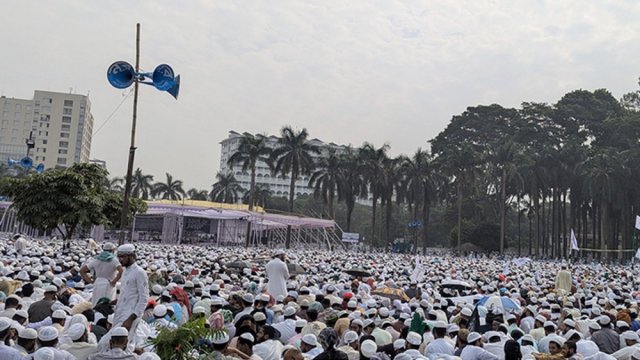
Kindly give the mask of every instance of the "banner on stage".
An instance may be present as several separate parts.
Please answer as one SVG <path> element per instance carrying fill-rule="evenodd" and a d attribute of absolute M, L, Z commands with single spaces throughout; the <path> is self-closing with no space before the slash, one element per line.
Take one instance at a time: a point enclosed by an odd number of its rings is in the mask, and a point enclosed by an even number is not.
<path fill-rule="evenodd" d="M 354 243 L 358 243 L 359 241 L 359 233 L 350 233 L 344 232 L 342 235 L 342 240 L 343 242 Z"/>
<path fill-rule="evenodd" d="M 637 215 L 636 217 L 635 228 L 639 230 L 640 230 L 640 216 Z"/>

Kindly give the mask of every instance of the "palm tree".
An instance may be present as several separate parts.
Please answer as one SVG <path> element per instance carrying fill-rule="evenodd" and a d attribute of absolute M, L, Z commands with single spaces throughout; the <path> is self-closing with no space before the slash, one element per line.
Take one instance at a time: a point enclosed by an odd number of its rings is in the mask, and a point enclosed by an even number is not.
<path fill-rule="evenodd" d="M 267 146 L 266 137 L 263 135 L 254 135 L 245 132 L 241 138 L 239 146 L 236 152 L 232 154 L 227 163 L 232 168 L 234 164 L 241 164 L 243 172 L 244 171 L 250 170 L 251 174 L 249 194 L 249 211 L 252 211 L 255 201 L 255 195 L 256 187 L 255 183 L 256 173 L 256 165 L 258 161 L 267 162 L 272 149 Z"/>
<path fill-rule="evenodd" d="M 498 148 L 494 155 L 494 162 L 498 166 L 500 173 L 500 254 L 504 254 L 505 238 L 506 209 L 507 195 L 507 184 L 510 179 L 517 175 L 517 158 L 519 154 L 519 150 L 517 144 L 512 141 L 508 141 L 500 146 Z"/>
<path fill-rule="evenodd" d="M 346 153 L 340 156 L 340 170 L 337 182 L 338 201 L 344 201 L 346 206 L 346 232 L 350 232 L 351 228 L 351 220 L 356 200 L 360 197 L 367 197 L 367 184 L 361 172 L 361 166 L 357 154 L 353 149 L 349 148 Z"/>
<path fill-rule="evenodd" d="M 419 148 L 412 157 L 404 160 L 403 166 L 406 182 L 405 189 L 415 192 L 417 203 L 422 203 L 422 242 L 423 250 L 427 248 L 427 230 L 430 212 L 430 208 L 437 195 L 438 185 L 443 180 L 435 170 L 433 166 L 433 159 L 429 152 Z M 414 251 L 417 251 L 418 244 L 414 243 Z"/>
<path fill-rule="evenodd" d="M 172 176 L 168 173 L 166 173 L 166 183 L 159 182 L 154 184 L 152 194 L 154 196 L 158 196 L 164 199 L 174 200 L 178 200 L 182 199 L 185 195 L 185 191 L 183 189 L 183 182 L 180 180 L 174 180 Z"/>
<path fill-rule="evenodd" d="M 144 200 L 148 200 L 152 194 L 153 190 L 153 186 L 154 175 L 146 175 L 142 173 L 140 168 L 137 168 L 133 174 L 132 179 L 131 196 L 136 198 L 140 198 Z"/>
<path fill-rule="evenodd" d="M 403 178 L 403 174 L 401 170 L 401 165 L 404 161 L 406 157 L 402 155 L 396 158 L 388 158 L 383 162 L 382 173 L 382 182 L 381 205 L 385 212 L 385 241 L 384 245 L 386 249 L 392 242 L 390 230 L 393 204 L 393 196 L 399 186 L 401 186 Z M 397 196 L 398 203 L 400 203 L 400 197 Z"/>
<path fill-rule="evenodd" d="M 309 175 L 315 166 L 312 154 L 320 154 L 319 148 L 308 141 L 308 133 L 305 127 L 300 131 L 295 131 L 290 126 L 286 126 L 281 129 L 281 137 L 278 139 L 277 146 L 272 152 L 269 158 L 269 162 L 273 167 L 272 171 L 274 175 L 279 173 L 283 176 L 290 176 L 289 207 L 289 213 L 294 211 L 295 183 L 300 175 Z"/>
<path fill-rule="evenodd" d="M 199 190 L 195 188 L 193 188 L 187 191 L 187 195 L 190 200 L 197 200 L 204 201 L 208 200 L 209 191 L 205 190 Z"/>
<path fill-rule="evenodd" d="M 276 148 L 272 152 L 269 159 L 269 164 L 272 164 L 272 171 L 274 175 L 279 173 L 283 176 L 290 175 L 289 204 L 288 211 L 292 213 L 294 209 L 295 183 L 300 175 L 309 175 L 315 165 L 312 154 L 320 154 L 319 148 L 308 141 L 308 133 L 305 127 L 300 131 L 295 131 L 290 126 L 286 126 L 281 129 L 281 136 L 278 140 Z M 291 230 L 291 226 L 288 226 L 285 244 L 286 249 L 290 247 Z"/>
<path fill-rule="evenodd" d="M 337 155 L 335 149 L 330 149 L 327 156 L 320 158 L 317 165 L 317 169 L 311 176 L 309 182 L 309 187 L 314 187 L 314 197 L 321 197 L 323 201 L 328 207 L 328 212 L 331 219 L 335 219 L 334 206 L 334 199 L 338 185 L 338 181 L 341 171 L 341 163 L 339 155 Z"/>
<path fill-rule="evenodd" d="M 267 184 L 256 184 L 255 188 L 254 197 L 256 206 L 265 207 L 270 198 L 272 194 L 271 190 Z M 242 201 L 248 204 L 250 200 L 250 191 L 246 191 L 243 196 Z"/>
<path fill-rule="evenodd" d="M 376 239 L 376 233 L 375 229 L 376 225 L 376 213 L 378 200 L 383 194 L 384 181 L 383 171 L 385 162 L 388 160 L 387 152 L 389 148 L 388 143 L 377 149 L 374 145 L 365 142 L 362 147 L 358 149 L 358 155 L 361 165 L 361 171 L 368 184 L 369 189 L 372 195 L 372 211 L 371 234 L 371 244 L 374 246 L 378 246 Z"/>
<path fill-rule="evenodd" d="M 105 187 L 107 191 L 120 192 L 121 194 L 124 190 L 124 180 L 123 178 L 115 177 L 111 179 L 107 177 L 105 177 Z"/>
<path fill-rule="evenodd" d="M 220 172 L 218 172 L 216 176 L 217 181 L 212 185 L 212 189 L 210 193 L 210 197 L 214 202 L 233 203 L 237 203 L 239 197 L 239 193 L 243 191 L 241 186 L 232 173 L 225 174 Z"/>

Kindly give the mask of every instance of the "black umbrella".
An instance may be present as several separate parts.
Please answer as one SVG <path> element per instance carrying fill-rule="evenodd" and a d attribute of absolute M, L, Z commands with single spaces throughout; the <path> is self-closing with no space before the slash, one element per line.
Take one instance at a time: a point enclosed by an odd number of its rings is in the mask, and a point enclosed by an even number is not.
<path fill-rule="evenodd" d="M 369 277 L 372 275 L 368 271 L 362 268 L 354 268 L 352 269 L 344 270 L 344 272 L 350 275 L 357 277 Z"/>

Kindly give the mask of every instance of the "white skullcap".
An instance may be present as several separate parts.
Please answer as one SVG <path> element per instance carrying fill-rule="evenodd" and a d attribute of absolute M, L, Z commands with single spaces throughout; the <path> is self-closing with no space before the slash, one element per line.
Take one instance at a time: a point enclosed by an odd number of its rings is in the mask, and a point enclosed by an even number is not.
<path fill-rule="evenodd" d="M 629 328 L 630 326 L 627 322 L 620 320 L 616 322 L 616 326 L 617 328 L 621 328 L 624 327 Z"/>
<path fill-rule="evenodd" d="M 4 317 L 0 317 L 0 331 L 3 331 L 9 329 L 12 323 L 12 320 L 8 318 Z"/>
<path fill-rule="evenodd" d="M 307 321 L 303 319 L 297 319 L 295 323 L 295 328 L 302 328 L 306 326 L 307 325 Z"/>
<path fill-rule="evenodd" d="M 56 286 L 54 285 L 47 285 L 44 289 L 44 291 L 45 293 L 50 292 L 57 292 L 58 290 Z"/>
<path fill-rule="evenodd" d="M 468 317 L 472 316 L 472 312 L 471 310 L 467 308 L 463 308 L 461 311 L 461 314 L 467 317 Z"/>
<path fill-rule="evenodd" d="M 277 249 L 274 253 L 275 256 L 282 255 L 286 254 L 285 250 L 283 249 Z"/>
<path fill-rule="evenodd" d="M 572 337 L 577 334 L 580 338 L 581 340 L 582 338 L 582 334 L 579 332 L 573 329 L 571 329 L 565 334 L 564 335 L 565 339 L 569 340 Z"/>
<path fill-rule="evenodd" d="M 111 336 L 114 337 L 128 337 L 129 334 L 127 329 L 121 326 L 119 327 L 115 327 L 111 332 Z"/>
<path fill-rule="evenodd" d="M 372 357 L 376 352 L 377 350 L 377 346 L 375 342 L 371 340 L 366 340 L 360 344 L 360 350 L 363 355 L 368 358 Z"/>
<path fill-rule="evenodd" d="M 394 350 L 396 350 L 400 349 L 405 348 L 406 344 L 406 340 L 402 339 L 399 339 L 393 342 L 393 346 Z"/>
<path fill-rule="evenodd" d="M 625 340 L 635 340 L 636 342 L 640 342 L 640 338 L 637 333 L 631 330 L 628 330 L 619 335 L 621 338 Z"/>
<path fill-rule="evenodd" d="M 315 335 L 313 334 L 307 334 L 302 337 L 301 341 L 306 344 L 313 346 L 317 346 L 317 339 Z"/>
<path fill-rule="evenodd" d="M 406 341 L 411 344 L 416 346 L 421 344 L 423 339 L 422 340 L 422 336 L 416 332 L 411 331 L 407 334 L 406 338 Z"/>
<path fill-rule="evenodd" d="M 163 291 L 163 287 L 162 286 L 158 284 L 154 284 L 151 289 L 152 293 L 156 295 L 160 295 Z"/>
<path fill-rule="evenodd" d="M 43 326 L 45 327 L 41 327 L 38 331 L 38 339 L 41 341 L 51 341 L 57 339 L 59 335 L 58 331 L 55 327 L 51 326 Z"/>
<path fill-rule="evenodd" d="M 28 319 L 28 314 L 26 310 L 21 309 L 16 311 L 14 316 L 17 315 L 26 319 Z"/>
<path fill-rule="evenodd" d="M 599 320 L 598 321 L 600 325 L 605 326 L 609 324 L 611 320 L 608 316 L 604 315 L 605 316 L 600 316 Z"/>
<path fill-rule="evenodd" d="M 33 359 L 36 360 L 53 360 L 55 359 L 55 355 L 54 351 L 50 348 L 45 347 L 37 350 L 33 355 Z"/>
<path fill-rule="evenodd" d="M 159 304 L 158 306 L 157 304 L 153 310 L 153 315 L 156 317 L 162 317 L 166 316 L 167 312 L 167 308 L 165 305 Z"/>
<path fill-rule="evenodd" d="M 355 341 L 358 340 L 358 334 L 354 331 L 349 330 L 344 334 L 343 339 L 346 344 L 350 344 Z"/>
<path fill-rule="evenodd" d="M 54 319 L 66 319 L 67 317 L 67 315 L 65 311 L 63 310 L 55 310 L 51 316 Z"/>
<path fill-rule="evenodd" d="M 433 328 L 445 329 L 447 328 L 447 324 L 443 321 L 435 321 L 433 324 Z"/>
<path fill-rule="evenodd" d="M 593 341 L 589 340 L 583 340 L 576 343 L 577 348 L 577 352 L 583 356 L 585 358 L 590 357 L 598 353 L 599 352 L 599 348 Z"/>
<path fill-rule="evenodd" d="M 117 253 L 120 254 L 133 254 L 135 251 L 135 246 L 132 244 L 122 244 L 124 245 L 120 245 L 117 249 Z"/>
<path fill-rule="evenodd" d="M 253 335 L 249 332 L 242 333 L 239 337 L 252 343 L 256 342 L 255 341 L 255 339 Z"/>
<path fill-rule="evenodd" d="M 68 336 L 72 339 L 71 340 L 75 341 L 79 339 L 83 336 L 86 331 L 86 326 L 81 323 L 74 323 L 67 331 Z"/>
<path fill-rule="evenodd" d="M 20 338 L 33 340 L 37 339 L 37 332 L 35 329 L 29 328 L 23 328 L 23 329 L 19 331 L 18 336 Z"/>
<path fill-rule="evenodd" d="M 475 332 L 472 332 L 468 334 L 467 338 L 467 342 L 468 344 L 472 344 L 481 339 L 481 335 L 479 333 Z"/>
<path fill-rule="evenodd" d="M 200 306 L 196 306 L 193 310 L 192 314 L 204 314 L 206 313 L 206 309 Z"/>
<path fill-rule="evenodd" d="M 261 321 L 265 321 L 267 319 L 265 314 L 262 312 L 255 312 L 253 316 L 255 321 L 259 322 Z"/>
<path fill-rule="evenodd" d="M 292 316 L 296 314 L 296 310 L 294 307 L 290 306 L 289 306 L 284 309 L 283 314 L 286 317 Z"/>

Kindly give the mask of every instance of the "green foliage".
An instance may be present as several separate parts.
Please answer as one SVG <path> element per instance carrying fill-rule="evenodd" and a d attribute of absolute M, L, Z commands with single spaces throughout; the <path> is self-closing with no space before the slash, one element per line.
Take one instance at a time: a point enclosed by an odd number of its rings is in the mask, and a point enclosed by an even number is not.
<path fill-rule="evenodd" d="M 150 341 L 159 357 L 164 360 L 189 360 L 198 359 L 199 357 L 192 353 L 200 339 L 204 339 L 211 333 L 205 326 L 205 318 L 198 319 L 192 319 L 176 329 L 172 329 L 165 327 L 160 328 L 157 337 Z M 202 353 L 202 349 L 197 351 Z"/>
<path fill-rule="evenodd" d="M 104 185 L 107 174 L 106 170 L 94 164 L 76 164 L 66 169 L 52 169 L 40 174 L 32 173 L 22 178 L 4 178 L 0 185 L 0 192 L 10 197 L 17 212 L 18 219 L 29 226 L 44 231 L 59 230 L 68 238 L 72 238 L 76 230 L 80 227 L 89 227 L 93 225 L 117 223 L 115 214 L 121 210 L 122 204 L 122 195 L 116 192 L 107 191 Z M 146 211 L 146 204 L 134 199 L 131 203 L 132 211 L 139 212 Z"/>

